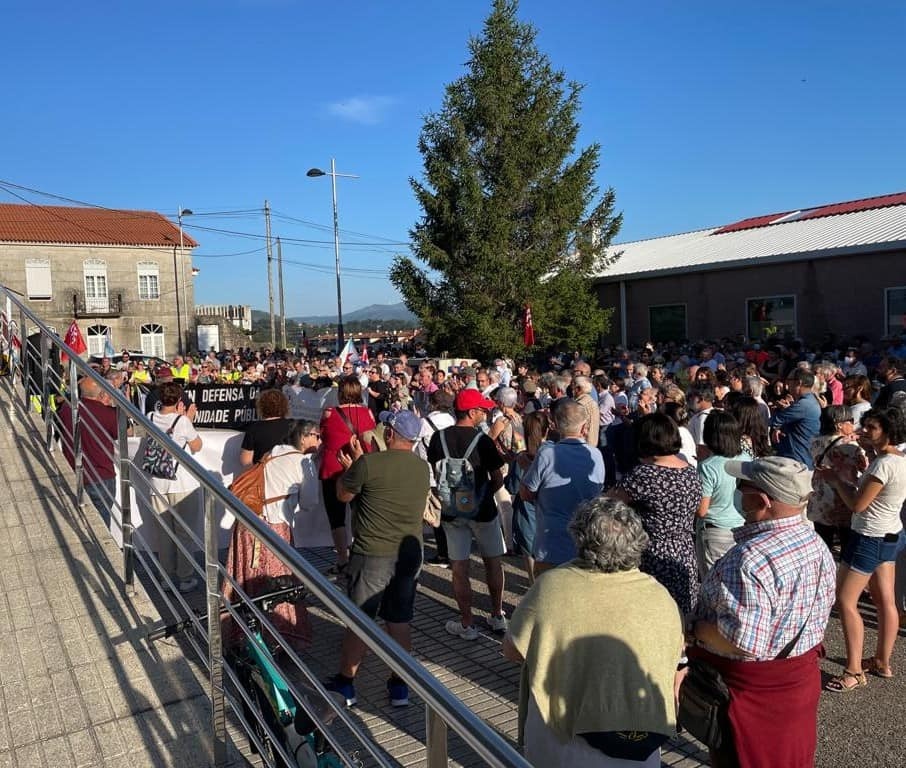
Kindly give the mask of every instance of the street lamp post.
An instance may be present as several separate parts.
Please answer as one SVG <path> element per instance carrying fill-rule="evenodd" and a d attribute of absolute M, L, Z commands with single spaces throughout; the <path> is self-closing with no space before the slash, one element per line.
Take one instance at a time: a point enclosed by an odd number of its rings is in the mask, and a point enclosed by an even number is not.
<path fill-rule="evenodd" d="M 335 169 L 335 159 L 331 158 L 331 172 L 326 172 L 317 168 L 310 169 L 306 175 L 313 178 L 327 175 L 331 177 L 332 185 L 333 219 L 334 230 L 335 262 L 337 293 L 337 354 L 341 351 L 345 343 L 342 313 L 339 236 L 336 182 L 336 177 L 353 178 L 360 178 L 356 175 L 350 174 L 338 174 Z"/>
<path fill-rule="evenodd" d="M 193 211 L 189 209 L 184 209 L 180 206 L 177 213 L 179 233 L 179 250 L 180 256 L 178 268 L 175 262 L 174 267 L 176 278 L 177 321 L 178 335 L 178 351 L 179 355 L 184 355 L 184 341 L 183 336 L 182 313 L 187 307 L 185 287 L 186 280 L 182 280 L 182 311 L 180 307 L 179 286 L 179 271 L 184 267 L 184 241 L 182 223 L 182 217 L 185 215 L 192 215 Z M 188 331 L 189 325 L 188 316 L 186 319 L 186 331 Z"/>

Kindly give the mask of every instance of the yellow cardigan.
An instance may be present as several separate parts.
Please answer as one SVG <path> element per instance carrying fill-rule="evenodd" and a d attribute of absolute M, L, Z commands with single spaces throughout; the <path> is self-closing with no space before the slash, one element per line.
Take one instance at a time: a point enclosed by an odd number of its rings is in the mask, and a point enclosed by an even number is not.
<path fill-rule="evenodd" d="M 637 730 L 671 735 L 675 732 L 674 675 L 684 647 L 681 612 L 665 588 L 652 577 L 637 570 L 608 573 L 586 569 L 575 560 L 543 574 L 523 598 L 509 624 L 509 636 L 524 659 L 519 710 L 519 744 L 524 744 L 523 733 L 529 694 L 533 696 L 543 720 L 563 744 L 582 732 Z"/>

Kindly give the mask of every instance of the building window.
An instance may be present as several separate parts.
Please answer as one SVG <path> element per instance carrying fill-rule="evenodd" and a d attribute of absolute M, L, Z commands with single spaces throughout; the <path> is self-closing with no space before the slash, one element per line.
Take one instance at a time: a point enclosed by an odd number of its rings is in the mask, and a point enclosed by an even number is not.
<path fill-rule="evenodd" d="M 137 266 L 138 271 L 139 299 L 144 300 L 156 300 L 160 298 L 159 277 L 159 268 L 157 264 L 152 262 L 140 262 Z"/>
<path fill-rule="evenodd" d="M 686 304 L 671 304 L 671 305 L 649 306 L 649 337 L 651 342 L 678 342 L 687 338 Z"/>
<path fill-rule="evenodd" d="M 796 336 L 796 308 L 795 295 L 750 298 L 746 300 L 747 322 L 747 334 L 750 339 L 757 340 L 768 338 L 774 336 Z"/>
<path fill-rule="evenodd" d="M 885 334 L 889 336 L 895 336 L 906 333 L 906 286 L 887 288 L 885 291 Z"/>
<path fill-rule="evenodd" d="M 104 356 L 107 336 L 110 331 L 110 327 L 105 325 L 93 325 L 87 327 L 87 351 L 90 356 Z"/>
<path fill-rule="evenodd" d="M 48 300 L 52 299 L 51 274 L 51 265 L 49 259 L 28 259 L 25 264 L 26 274 L 26 292 L 28 300 Z"/>
<path fill-rule="evenodd" d="M 153 323 L 141 325 L 140 333 L 141 337 L 141 348 L 143 354 L 159 357 L 164 357 L 164 330 L 163 326 Z"/>
<path fill-rule="evenodd" d="M 85 303 L 87 311 L 105 312 L 109 311 L 107 273 L 106 262 L 94 259 L 83 262 L 83 266 L 85 290 Z"/>

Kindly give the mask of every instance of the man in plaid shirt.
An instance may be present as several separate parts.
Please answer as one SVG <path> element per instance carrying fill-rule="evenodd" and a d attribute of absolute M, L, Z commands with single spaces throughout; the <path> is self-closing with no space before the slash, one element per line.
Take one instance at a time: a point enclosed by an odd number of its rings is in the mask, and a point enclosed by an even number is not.
<path fill-rule="evenodd" d="M 797 461 L 780 457 L 770 457 L 750 462 L 727 462 L 724 470 L 736 478 L 746 523 L 733 533 L 737 544 L 716 564 L 703 582 L 694 630 L 697 647 L 689 649 L 689 656 L 705 659 L 719 670 L 731 692 L 729 716 L 733 734 L 717 754 L 712 754 L 712 765 L 765 768 L 782 765 L 786 768 L 813 766 L 816 737 L 817 704 L 820 691 L 818 660 L 823 653 L 821 643 L 835 596 L 835 565 L 828 549 L 801 516 L 811 490 L 812 471 Z"/>

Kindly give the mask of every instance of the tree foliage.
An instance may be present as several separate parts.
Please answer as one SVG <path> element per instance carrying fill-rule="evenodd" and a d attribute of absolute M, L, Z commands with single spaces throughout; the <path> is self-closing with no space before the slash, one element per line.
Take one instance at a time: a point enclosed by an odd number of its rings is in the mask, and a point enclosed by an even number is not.
<path fill-rule="evenodd" d="M 426 117 L 418 143 L 424 164 L 423 180 L 409 179 L 424 214 L 411 232 L 414 258 L 397 257 L 390 275 L 409 309 L 419 317 L 435 350 L 480 357 L 525 354 L 521 321 L 524 304 L 530 304 L 537 344 L 545 347 L 558 344 L 589 351 L 608 326 L 610 311 L 599 308 L 589 277 L 603 266 L 603 252 L 618 230 L 622 217 L 614 212 L 614 190 L 601 193 L 593 180 L 600 160 L 598 143 L 576 152 L 581 86 L 566 79 L 535 46 L 536 29 L 516 19 L 517 0 L 496 0 L 480 36 L 470 40 L 467 73 L 447 87 L 441 110 Z"/>

